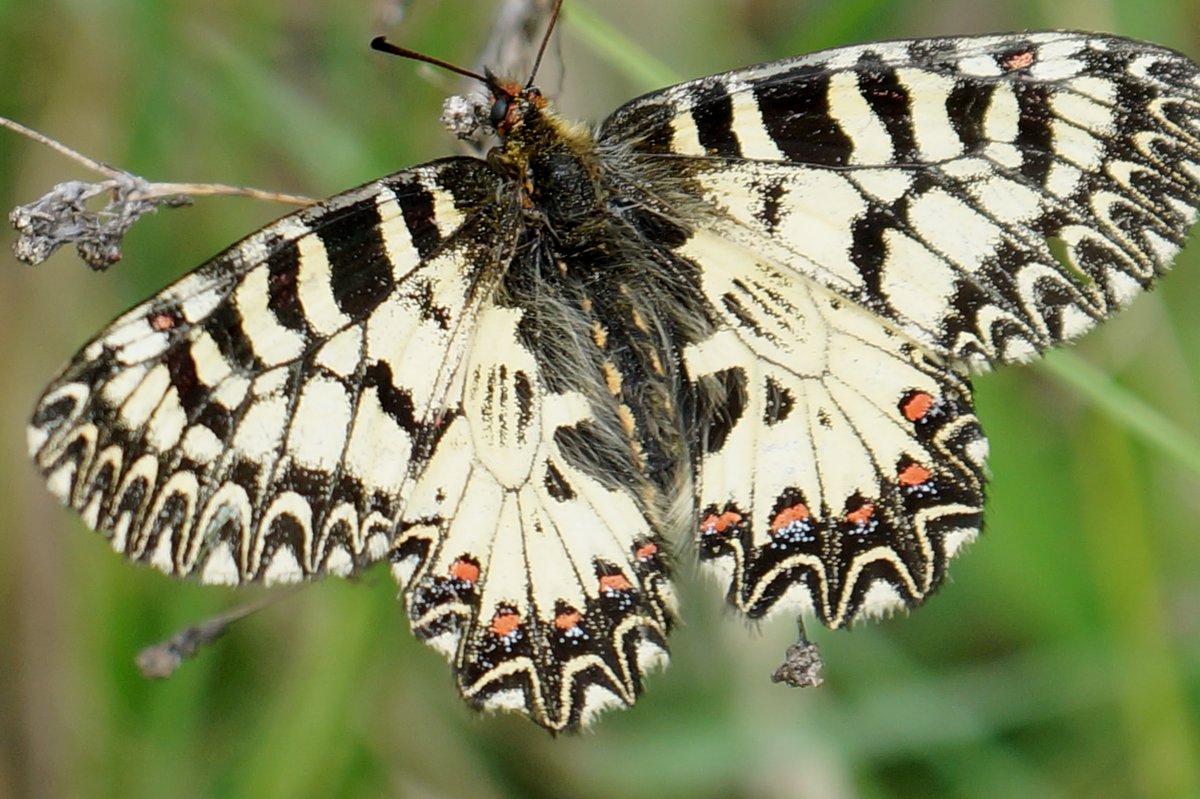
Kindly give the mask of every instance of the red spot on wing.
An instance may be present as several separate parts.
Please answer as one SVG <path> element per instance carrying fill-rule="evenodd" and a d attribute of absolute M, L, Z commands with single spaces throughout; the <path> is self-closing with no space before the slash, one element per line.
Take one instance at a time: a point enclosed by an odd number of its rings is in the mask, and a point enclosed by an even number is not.
<path fill-rule="evenodd" d="M 702 534 L 723 534 L 732 526 L 736 525 L 742 521 L 742 515 L 732 511 L 727 511 L 719 515 L 711 514 L 704 519 L 700 525 L 700 530 Z"/>
<path fill-rule="evenodd" d="M 1013 71 L 1025 69 L 1032 65 L 1035 59 L 1035 55 L 1032 50 L 1022 52 L 1009 55 L 1003 60 L 1002 65 L 1005 70 L 1009 71 Z"/>
<path fill-rule="evenodd" d="M 915 392 L 901 404 L 901 410 L 906 419 L 912 422 L 918 421 L 926 416 L 935 403 L 933 396 L 926 392 Z"/>
<path fill-rule="evenodd" d="M 177 325 L 177 320 L 175 316 L 166 312 L 159 312 L 151 315 L 148 321 L 152 329 L 157 332 L 164 332 L 172 329 Z"/>
<path fill-rule="evenodd" d="M 640 561 L 649 559 L 655 556 L 658 552 L 658 546 L 653 542 L 648 542 L 638 547 L 635 552 L 635 558 Z"/>
<path fill-rule="evenodd" d="M 495 614 L 489 626 L 489 631 L 500 638 L 511 634 L 520 626 L 520 618 L 518 613 L 514 610 L 507 608 L 501 608 Z"/>
<path fill-rule="evenodd" d="M 802 503 L 798 503 L 781 511 L 776 515 L 771 524 L 771 528 L 772 532 L 776 532 L 784 528 L 793 523 L 806 521 L 810 518 L 811 514 L 807 507 Z"/>
<path fill-rule="evenodd" d="M 633 589 L 632 585 L 624 575 L 618 574 L 601 575 L 599 579 L 600 589 L 606 591 L 623 591 Z"/>
<path fill-rule="evenodd" d="M 853 524 L 860 525 L 865 525 L 872 517 L 874 510 L 874 505 L 870 503 L 865 503 L 857 509 L 846 514 L 845 519 Z"/>
<path fill-rule="evenodd" d="M 577 626 L 580 622 L 582 618 L 582 614 L 575 610 L 570 610 L 558 613 L 555 617 L 554 622 L 555 627 L 561 631 L 567 631 Z"/>
<path fill-rule="evenodd" d="M 911 463 L 903 468 L 898 475 L 898 481 L 900 485 L 910 487 L 922 485 L 930 479 L 932 475 L 931 471 L 923 467 L 916 463 Z"/>
<path fill-rule="evenodd" d="M 480 568 L 476 563 L 464 558 L 459 558 L 450 565 L 450 573 L 453 578 L 476 584 L 480 575 Z"/>

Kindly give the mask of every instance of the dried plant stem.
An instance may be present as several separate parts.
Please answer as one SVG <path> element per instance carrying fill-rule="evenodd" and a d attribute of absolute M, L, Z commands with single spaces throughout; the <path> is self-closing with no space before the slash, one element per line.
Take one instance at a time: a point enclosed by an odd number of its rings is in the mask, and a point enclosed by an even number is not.
<path fill-rule="evenodd" d="M 293 194 L 267 191 L 253 188 L 214 183 L 144 182 L 142 198 L 162 197 L 183 195 L 198 196 L 231 195 L 304 206 L 316 202 L 315 198 Z M 132 177 L 131 173 L 115 168 L 91 158 L 49 136 L 0 115 L 0 125 L 29 138 L 88 168 L 112 179 L 111 189 L 117 187 L 117 181 L 124 181 Z M 98 187 L 105 183 L 97 183 Z"/>
<path fill-rule="evenodd" d="M 58 184 L 36 201 L 14 208 L 8 218 L 20 235 L 12 247 L 17 258 L 30 265 L 41 263 L 64 244 L 74 244 L 81 258 L 94 270 L 104 270 L 121 258 L 121 240 L 135 221 L 162 206 L 177 207 L 188 204 L 194 196 L 240 196 L 299 205 L 309 205 L 315 201 L 307 197 L 223 184 L 157 183 L 94 160 L 52 138 L 1 116 L 0 125 L 29 138 L 105 177 L 97 182 L 67 181 Z M 90 200 L 107 194 L 107 203 L 98 210 L 87 207 Z"/>
<path fill-rule="evenodd" d="M 235 623 L 295 593 L 298 587 L 288 591 L 276 592 L 213 617 L 198 624 L 189 626 L 164 641 L 141 650 L 136 658 L 136 664 L 142 676 L 151 679 L 167 679 L 188 659 L 196 655 L 200 647 L 218 639 Z"/>

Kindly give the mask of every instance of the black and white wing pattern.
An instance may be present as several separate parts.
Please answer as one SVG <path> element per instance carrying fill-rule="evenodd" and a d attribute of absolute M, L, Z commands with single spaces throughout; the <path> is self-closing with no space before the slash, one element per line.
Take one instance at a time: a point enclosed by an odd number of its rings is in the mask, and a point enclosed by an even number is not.
<path fill-rule="evenodd" d="M 387 554 L 405 497 L 433 454 L 455 408 L 445 405 L 451 374 L 465 352 L 476 315 L 515 239 L 501 234 L 489 201 L 497 178 L 478 161 L 462 158 L 437 162 L 365 185 L 280 220 L 245 239 L 118 319 L 83 349 L 43 395 L 29 429 L 29 446 L 52 491 L 128 558 L 207 583 L 292 582 L 323 574 L 346 576 Z"/>
<path fill-rule="evenodd" d="M 596 133 L 558 118 L 535 88 L 492 82 L 492 122 L 502 142 L 485 160 L 451 157 L 380 179 L 267 226 L 117 320 L 74 358 L 41 399 L 28 434 L 31 452 L 53 491 L 128 558 L 210 583 L 282 582 L 353 573 L 385 557 L 401 587 L 414 633 L 451 659 L 460 693 L 476 708 L 518 710 L 554 732 L 586 726 L 601 709 L 634 703 L 647 670 L 663 663 L 675 608 L 669 577 L 672 552 L 697 555 L 727 578 L 730 603 L 756 619 L 778 610 L 813 613 L 832 628 L 925 600 L 941 583 L 948 560 L 980 531 L 987 446 L 972 408 L 970 370 L 1023 359 L 1090 329 L 1150 285 L 1181 247 L 1200 202 L 1200 78 L 1189 59 L 1152 45 L 1088 33 L 1050 33 L 882 43 L 846 48 L 701 79 L 638 98 L 615 112 Z"/>
<path fill-rule="evenodd" d="M 292 215 L 257 232 L 121 317 L 81 351 L 42 397 L 28 432 L 30 449 L 51 490 L 129 559 L 205 583 L 292 582 L 326 575 L 347 576 L 387 556 L 402 587 L 414 632 L 453 661 L 462 696 L 479 709 L 519 709 L 550 730 L 579 728 L 608 706 L 633 704 L 646 670 L 664 663 L 674 604 L 660 535 L 634 496 L 580 471 L 559 444 L 593 420 L 594 410 L 579 392 L 553 392 L 519 333 L 525 311 L 493 300 L 522 240 L 516 196 L 499 192 L 499 178 L 482 160 L 453 158 L 397 173 Z"/>
<path fill-rule="evenodd" d="M 631 493 L 607 485 L 578 466 L 564 451 L 564 435 L 594 421 L 595 412 L 583 393 L 551 391 L 521 333 L 522 309 L 493 307 L 481 312 L 463 374 L 463 415 L 449 421 L 442 441 L 408 501 L 395 543 L 393 573 L 403 586 L 414 633 L 453 660 L 461 693 L 474 707 L 522 710 L 552 731 L 580 727 L 606 707 L 632 704 L 641 689 L 641 673 L 666 661 L 666 642 L 674 601 L 666 576 L 660 538 Z"/>
<path fill-rule="evenodd" d="M 753 617 L 780 606 L 814 612 L 829 626 L 919 602 L 937 587 L 948 559 L 980 530 L 986 443 L 971 408 L 969 369 L 1020 360 L 1077 336 L 1122 307 L 1166 270 L 1185 240 L 1200 201 L 1200 81 L 1195 64 L 1176 53 L 1144 43 L 1084 33 L 1053 33 L 887 42 L 835 50 L 692 81 L 630 102 L 606 120 L 599 137 L 615 172 L 685 210 L 693 233 L 672 250 L 697 268 L 707 300 L 724 318 L 716 335 L 683 353 L 692 380 L 732 385 L 728 400 L 697 417 L 697 538 L 701 557 L 730 576 L 729 600 Z M 664 195 L 662 174 L 678 177 L 668 188 L 684 200 Z"/>

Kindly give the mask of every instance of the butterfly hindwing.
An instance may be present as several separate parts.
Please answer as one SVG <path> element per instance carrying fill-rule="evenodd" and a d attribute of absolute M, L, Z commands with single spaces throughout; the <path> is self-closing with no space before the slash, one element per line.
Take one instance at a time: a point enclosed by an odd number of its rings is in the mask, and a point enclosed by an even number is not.
<path fill-rule="evenodd" d="M 877 614 L 920 601 L 938 586 L 948 557 L 977 534 L 981 522 L 983 469 L 987 446 L 971 409 L 970 384 L 964 375 L 934 358 L 900 332 L 830 292 L 716 236 L 700 232 L 677 252 L 701 266 L 703 287 L 715 306 L 729 308 L 727 325 L 718 334 L 685 350 L 685 363 L 701 395 L 729 398 L 697 412 L 698 542 L 701 559 L 731 576 L 730 602 L 754 618 L 781 607 L 814 613 L 830 626 L 843 626 L 862 610 Z"/>
<path fill-rule="evenodd" d="M 510 239 L 495 234 L 496 213 L 485 213 L 494 191 L 495 175 L 473 159 L 447 159 L 365 185 L 283 219 L 257 232 L 114 322 L 76 356 L 40 401 L 29 431 L 30 449 L 53 490 L 127 556 L 180 576 L 195 574 L 204 582 L 290 582 L 321 573 L 347 574 L 386 554 L 404 494 L 436 445 L 444 394 L 476 309 Z"/>
<path fill-rule="evenodd" d="M 641 688 L 641 672 L 664 662 L 673 603 L 659 538 L 629 493 L 609 489 L 566 459 L 559 445 L 561 432 L 590 420 L 594 412 L 583 394 L 550 392 L 534 357 L 518 338 L 519 309 L 491 307 L 481 313 L 462 375 L 463 414 L 450 421 L 438 449 L 407 503 L 392 559 L 416 634 L 452 659 L 462 695 L 475 707 L 517 709 L 553 731 L 580 726 L 606 706 L 632 704 Z"/>

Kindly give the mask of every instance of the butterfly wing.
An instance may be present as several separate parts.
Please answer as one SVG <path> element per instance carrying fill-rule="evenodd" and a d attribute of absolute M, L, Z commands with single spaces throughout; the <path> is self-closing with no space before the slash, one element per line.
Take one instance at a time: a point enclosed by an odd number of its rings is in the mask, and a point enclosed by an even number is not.
<path fill-rule="evenodd" d="M 1196 216 L 1200 90 L 1196 66 L 1182 55 L 1148 44 L 1117 38 L 1067 32 L 891 42 L 839 49 L 694 81 L 633 101 L 609 117 L 600 136 L 649 172 L 665 158 L 702 199 L 720 235 L 764 254 L 898 325 L 901 330 L 935 352 L 972 363 L 1018 360 L 1085 331 L 1126 303 L 1170 265 Z"/>
<path fill-rule="evenodd" d="M 1165 270 L 1185 240 L 1200 201 L 1200 86 L 1195 65 L 1179 54 L 1148 44 L 1078 32 L 880 43 L 839 49 L 685 83 L 631 102 L 607 119 L 600 136 L 613 174 L 657 198 L 692 232 L 673 252 L 700 269 L 705 295 L 724 320 L 716 336 L 690 346 L 685 362 L 699 397 L 695 419 L 700 555 L 732 575 L 730 600 L 755 617 L 780 607 L 813 608 L 828 625 L 842 626 L 861 613 L 917 603 L 937 587 L 946 559 L 979 530 L 985 443 L 971 410 L 967 368 L 1020 359 L 1080 334 L 1128 302 Z"/>
<path fill-rule="evenodd" d="M 685 365 L 701 398 L 695 418 L 696 491 L 699 501 L 698 548 L 701 559 L 731 578 L 730 601 L 754 618 L 779 607 L 815 612 L 829 626 L 845 625 L 861 611 L 881 613 L 899 604 L 917 604 L 940 583 L 947 559 L 981 527 L 986 442 L 972 411 L 968 378 L 871 313 L 717 235 L 699 231 L 678 253 L 702 266 L 704 291 L 713 303 L 732 311 L 721 332 L 684 350 Z"/>
<path fill-rule="evenodd" d="M 441 443 L 407 504 L 392 559 L 416 634 L 452 659 L 461 693 L 475 708 L 519 710 L 552 731 L 579 728 L 606 707 L 632 704 L 641 689 L 641 673 L 664 662 L 673 603 L 660 540 L 628 491 L 610 488 L 563 456 L 563 436 L 592 419 L 594 408 L 581 393 L 553 391 L 517 331 L 526 310 L 493 306 L 482 311 L 462 373 L 463 414 L 448 421 Z"/>
<path fill-rule="evenodd" d="M 112 323 L 71 361 L 39 401 L 28 435 L 30 451 L 53 491 L 128 558 L 209 583 L 290 582 L 325 573 L 347 575 L 386 554 L 404 498 L 444 432 L 444 395 L 465 347 L 474 311 L 511 255 L 512 237 L 501 235 L 494 173 L 475 159 L 453 158 L 392 175 L 291 215 L 250 236 Z"/>

